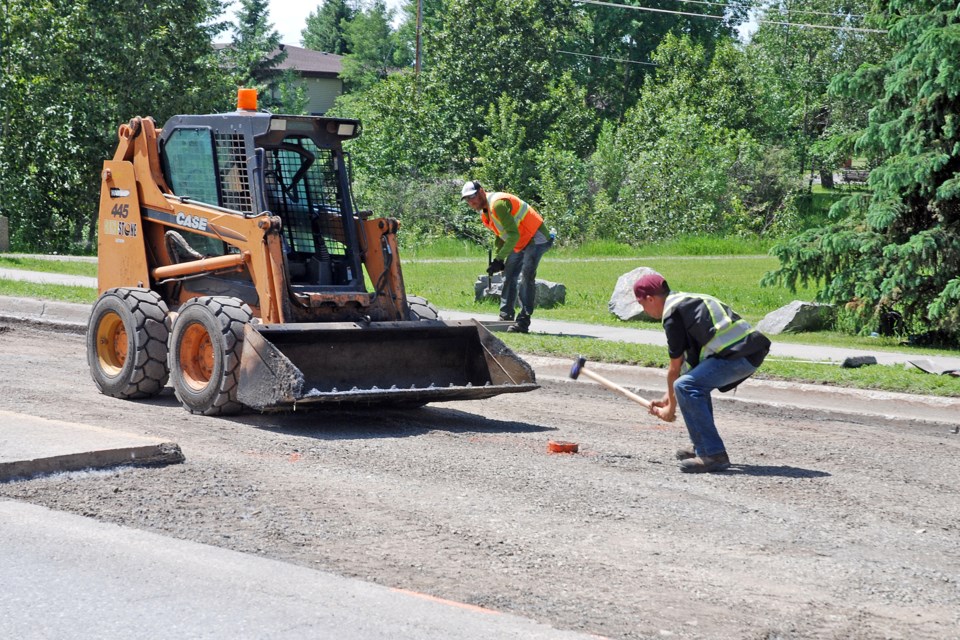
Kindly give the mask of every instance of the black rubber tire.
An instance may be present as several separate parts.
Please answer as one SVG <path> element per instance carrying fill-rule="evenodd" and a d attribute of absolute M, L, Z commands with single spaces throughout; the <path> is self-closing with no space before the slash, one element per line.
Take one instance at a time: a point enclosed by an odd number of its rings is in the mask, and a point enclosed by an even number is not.
<path fill-rule="evenodd" d="M 415 296 L 408 296 L 407 301 L 410 312 L 408 319 L 412 321 L 431 320 L 439 320 L 439 310 L 423 297 Z"/>
<path fill-rule="evenodd" d="M 237 392 L 245 326 L 253 317 L 251 308 L 236 298 L 207 296 L 194 299 L 182 306 L 174 324 L 170 340 L 169 359 L 170 379 L 177 397 L 189 412 L 207 415 L 229 415 L 239 413 L 244 407 L 237 399 Z"/>
<path fill-rule="evenodd" d="M 102 394 L 123 399 L 137 399 L 155 396 L 163 389 L 168 380 L 167 351 L 169 333 L 169 315 L 167 305 L 156 292 L 145 289 L 114 288 L 107 291 L 98 298 L 91 311 L 86 335 L 87 357 L 92 379 Z"/>

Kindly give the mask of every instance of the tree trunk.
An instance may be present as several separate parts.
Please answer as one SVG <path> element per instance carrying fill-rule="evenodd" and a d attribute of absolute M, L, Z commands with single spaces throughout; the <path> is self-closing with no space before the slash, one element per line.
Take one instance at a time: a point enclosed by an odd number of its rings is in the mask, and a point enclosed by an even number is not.
<path fill-rule="evenodd" d="M 832 170 L 821 168 L 819 171 L 821 186 L 825 189 L 834 189 L 834 182 Z"/>

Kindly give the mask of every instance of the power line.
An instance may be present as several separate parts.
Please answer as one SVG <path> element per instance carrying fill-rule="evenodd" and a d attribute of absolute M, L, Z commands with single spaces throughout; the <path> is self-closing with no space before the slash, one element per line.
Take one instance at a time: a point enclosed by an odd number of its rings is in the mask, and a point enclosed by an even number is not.
<path fill-rule="evenodd" d="M 575 3 L 614 7 L 618 8 L 694 17 L 722 20 L 725 16 L 716 16 L 712 15 L 639 6 L 619 4 L 597 0 L 571 0 Z M 832 30 L 877 33 L 887 33 L 886 30 L 852 27 L 788 22 L 757 19 L 758 23 L 786 26 L 790 26 Z"/>
<path fill-rule="evenodd" d="M 840 14 L 833 12 L 826 12 L 810 10 L 796 9 L 788 9 L 786 9 L 786 14 L 795 13 L 800 13 L 835 17 L 858 18 L 863 18 L 867 16 L 860 14 Z M 734 6 L 724 2 L 713 2 L 706 0 L 674 0 L 677 2 L 694 4 L 718 6 L 726 8 L 734 8 Z"/>
<path fill-rule="evenodd" d="M 637 61 L 626 59 L 580 53 L 562 50 L 558 50 L 558 53 L 560 53 L 596 59 L 626 63 L 653 66 L 659 66 L 654 63 L 649 62 Z"/>

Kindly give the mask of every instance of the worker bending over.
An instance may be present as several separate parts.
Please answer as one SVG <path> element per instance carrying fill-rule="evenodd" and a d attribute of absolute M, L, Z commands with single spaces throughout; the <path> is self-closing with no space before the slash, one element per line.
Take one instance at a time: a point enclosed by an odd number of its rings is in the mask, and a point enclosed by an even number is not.
<path fill-rule="evenodd" d="M 649 412 L 668 422 L 675 421 L 678 405 L 693 446 L 676 451 L 681 471 L 695 473 L 721 471 L 730 467 L 729 457 L 714 420 L 711 392 L 716 388 L 723 392 L 734 388 L 756 371 L 770 349 L 770 340 L 743 320 L 726 305 L 710 295 L 672 292 L 665 280 L 659 273 L 648 273 L 634 283 L 634 296 L 647 314 L 663 323 L 670 361 L 667 377 L 667 391 L 661 400 L 652 402 Z"/>
<path fill-rule="evenodd" d="M 542 216 L 531 206 L 516 196 L 505 192 L 493 192 L 488 194 L 477 181 L 468 181 L 462 187 L 461 196 L 472 209 L 481 212 L 481 220 L 495 235 L 496 254 L 487 269 L 488 276 L 503 270 L 503 283 L 500 305 L 500 320 L 513 321 L 519 289 L 520 313 L 516 317 L 516 323 L 508 328 L 509 332 L 528 333 L 535 302 L 537 269 L 543 254 L 553 245 L 553 240 L 544 223 Z M 522 284 L 517 284 L 522 275 Z"/>

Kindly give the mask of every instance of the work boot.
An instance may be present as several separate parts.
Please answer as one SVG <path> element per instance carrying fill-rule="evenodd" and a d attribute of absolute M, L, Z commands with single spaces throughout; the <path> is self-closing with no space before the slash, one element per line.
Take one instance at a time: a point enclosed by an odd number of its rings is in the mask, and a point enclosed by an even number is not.
<path fill-rule="evenodd" d="M 511 321 L 511 322 L 515 319 L 512 315 L 504 313 L 500 313 L 499 318 L 500 321 Z"/>
<path fill-rule="evenodd" d="M 697 455 L 692 445 L 676 450 L 675 456 L 677 460 L 684 460 L 697 457 Z"/>
<path fill-rule="evenodd" d="M 507 328 L 507 332 L 512 333 L 529 333 L 529 326 L 517 323 Z"/>
<path fill-rule="evenodd" d="M 701 456 L 683 460 L 680 464 L 680 471 L 686 473 L 698 473 L 722 471 L 730 468 L 730 462 L 726 452 L 722 452 L 711 456 Z"/>

